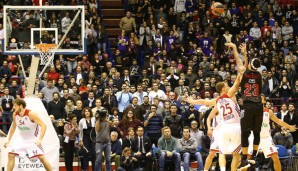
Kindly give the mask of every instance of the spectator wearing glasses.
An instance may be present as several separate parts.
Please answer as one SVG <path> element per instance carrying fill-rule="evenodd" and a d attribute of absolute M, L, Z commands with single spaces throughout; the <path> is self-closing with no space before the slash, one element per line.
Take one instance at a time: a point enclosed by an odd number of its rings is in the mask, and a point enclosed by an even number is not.
<path fill-rule="evenodd" d="M 151 105 L 148 114 L 146 114 L 144 121 L 144 126 L 146 129 L 146 134 L 149 138 L 150 137 L 152 144 L 158 145 L 157 144 L 158 140 L 161 136 L 162 134 L 161 130 L 163 126 L 163 119 L 161 115 L 159 115 L 156 113 L 157 107 L 156 105 Z"/>
<path fill-rule="evenodd" d="M 189 109 L 185 111 L 184 115 L 181 116 L 184 118 L 184 125 L 187 126 L 191 127 L 192 120 L 193 121 L 200 122 L 200 116 L 198 111 L 196 110 L 194 110 L 194 106 L 195 105 L 191 104 L 189 105 Z"/>

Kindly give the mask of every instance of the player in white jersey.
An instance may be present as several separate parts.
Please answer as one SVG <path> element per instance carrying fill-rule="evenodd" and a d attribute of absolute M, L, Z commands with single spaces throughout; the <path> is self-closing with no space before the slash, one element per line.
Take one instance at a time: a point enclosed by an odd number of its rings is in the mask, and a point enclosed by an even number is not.
<path fill-rule="evenodd" d="M 231 165 L 231 170 L 236 171 L 240 160 L 241 142 L 240 116 L 240 109 L 237 103 L 236 97 L 235 95 L 239 88 L 239 86 L 243 73 L 246 69 L 242 66 L 239 67 L 239 72 L 236 79 L 234 84 L 231 88 L 224 82 L 220 82 L 216 84 L 216 88 L 217 92 L 220 92 L 220 97 L 215 101 L 217 101 L 216 105 L 211 112 L 207 120 L 208 134 L 212 134 L 211 119 L 214 118 L 217 113 L 220 118 L 220 126 L 218 127 L 219 131 L 216 141 L 218 142 L 219 149 L 222 154 L 233 154 L 233 159 Z"/>
<path fill-rule="evenodd" d="M 29 158 L 38 158 L 42 163 L 47 171 L 51 171 L 52 167 L 48 161 L 43 154 L 43 149 L 41 145 L 42 140 L 46 131 L 46 126 L 44 122 L 39 118 L 37 114 L 25 108 L 27 103 L 22 99 L 16 99 L 13 103 L 14 114 L 13 115 L 13 121 L 9 133 L 7 141 L 4 145 L 5 149 L 7 146 L 9 150 L 8 158 L 7 171 L 12 171 L 14 167 L 15 161 L 15 156 L 25 157 L 27 154 Z M 16 128 L 19 130 L 20 134 L 19 133 L 20 142 L 16 143 L 12 146 L 8 146 L 12 137 L 15 132 Z"/>
<path fill-rule="evenodd" d="M 210 168 L 212 164 L 213 158 L 215 157 L 216 153 L 219 153 L 219 149 L 218 144 L 215 138 L 218 134 L 217 133 L 219 129 L 220 121 L 220 117 L 215 117 L 214 119 L 213 117 L 212 124 L 213 134 L 209 136 L 211 140 L 211 143 L 209 153 L 206 159 L 204 167 L 204 171 L 208 171 Z M 216 98 L 210 100 L 204 99 L 193 100 L 192 97 L 188 97 L 187 100 L 188 103 L 193 104 L 211 106 L 215 106 L 216 104 Z M 219 165 L 222 171 L 223 170 L 224 170 L 226 163 L 225 155 L 221 154 L 219 154 Z"/>
<path fill-rule="evenodd" d="M 212 124 L 213 134 L 210 136 L 211 142 L 209 153 L 206 159 L 204 167 L 204 171 L 208 171 L 210 168 L 212 164 L 213 158 L 215 157 L 216 153 L 219 153 L 219 149 L 217 141 L 216 142 L 215 138 L 217 135 L 218 130 L 220 123 L 220 119 L 219 117 L 215 117 L 212 122 Z M 209 100 L 204 99 L 194 100 L 190 97 L 188 97 L 187 100 L 188 103 L 193 104 L 203 105 L 210 106 L 215 106 L 216 104 L 216 98 Z M 226 163 L 225 156 L 220 154 L 219 157 L 219 165 L 221 168 L 225 167 Z"/>
<path fill-rule="evenodd" d="M 239 69 L 239 73 L 232 88 L 229 88 L 227 83 L 221 82 L 216 84 L 217 92 L 220 92 L 221 97 L 217 99 L 209 100 L 193 100 L 190 98 L 186 99 L 190 103 L 196 104 L 215 105 L 214 102 L 219 101 L 216 105 L 211 112 L 207 120 L 208 131 L 208 135 L 212 138 L 212 131 L 216 130 L 215 131 L 215 135 L 213 135 L 215 142 L 218 142 L 219 148 L 221 152 L 225 152 L 222 154 L 233 154 L 233 160 L 231 166 L 233 171 L 237 170 L 237 165 L 240 159 L 241 143 L 240 116 L 240 110 L 238 104 L 236 103 L 236 99 L 235 94 L 238 90 L 241 78 L 245 69 L 242 65 Z M 227 123 L 233 122 L 236 124 L 229 124 L 231 125 L 235 125 L 232 130 L 233 134 L 236 132 L 236 136 L 233 135 L 232 139 L 236 138 L 232 145 L 237 144 L 235 148 L 231 151 L 225 150 L 225 146 L 226 147 L 232 146 L 231 141 L 229 141 L 230 145 L 224 144 L 225 137 L 220 135 L 226 132 L 220 130 L 226 130 L 222 128 L 224 121 Z M 214 130 L 211 126 L 211 119 L 213 119 L 218 111 L 217 107 L 223 110 L 228 110 L 226 111 L 220 111 L 223 115 L 218 115 L 217 120 L 221 122 Z M 203 170 L 207 171 L 210 167 L 210 165 L 206 163 L 213 159 L 215 152 L 211 150 L 209 151 L 212 152 L 213 156 L 209 154 L 206 160 L 205 169 Z M 230 105 L 225 103 L 222 108 L 220 105 L 224 103 L 224 101 L 232 103 Z M 225 170 L 225 162 L 223 162 L 224 166 L 221 165 L 221 170 Z M 220 155 L 220 158 L 224 158 L 224 155 Z M 238 131 L 234 131 L 237 126 Z M 219 136 L 222 138 L 215 138 Z M 217 134 L 218 129 L 219 133 Z M 231 129 L 226 128 L 229 130 Z M 233 108 L 230 107 L 233 106 Z M 214 147 L 210 148 L 211 149 Z"/>
<path fill-rule="evenodd" d="M 240 118 L 240 109 L 236 101 L 232 99 L 229 95 L 225 94 L 218 99 L 217 103 L 216 108 L 221 119 L 221 127 L 219 133 L 218 139 L 218 143 L 220 150 L 223 154 L 231 154 L 234 152 L 239 153 L 241 150 L 241 139 Z M 228 146 L 226 145 L 229 144 Z"/>
<path fill-rule="evenodd" d="M 294 126 L 289 125 L 276 117 L 271 109 L 271 103 L 266 101 L 264 96 L 262 96 L 262 104 L 266 104 L 264 109 L 263 116 L 263 120 L 260 134 L 260 138 L 259 151 L 262 150 L 263 154 L 264 154 L 265 158 L 271 157 L 273 161 L 274 170 L 277 171 L 281 171 L 281 164 L 278 155 L 277 148 L 276 148 L 270 133 L 270 120 L 274 121 L 277 124 L 287 129 L 292 132 L 298 129 Z M 250 151 L 252 151 L 252 145 L 250 142 Z M 252 139 L 252 137 L 249 138 Z"/>

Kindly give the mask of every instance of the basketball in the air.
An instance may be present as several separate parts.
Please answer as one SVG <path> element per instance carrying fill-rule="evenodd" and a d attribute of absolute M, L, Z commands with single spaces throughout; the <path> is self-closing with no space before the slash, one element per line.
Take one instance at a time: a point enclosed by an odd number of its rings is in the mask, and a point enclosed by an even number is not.
<path fill-rule="evenodd" d="M 221 3 L 217 2 L 215 2 L 211 7 L 212 13 L 217 16 L 221 16 L 224 11 L 224 7 Z"/>
<path fill-rule="evenodd" d="M 107 53 L 103 53 L 103 56 L 106 61 L 108 60 L 108 54 Z"/>

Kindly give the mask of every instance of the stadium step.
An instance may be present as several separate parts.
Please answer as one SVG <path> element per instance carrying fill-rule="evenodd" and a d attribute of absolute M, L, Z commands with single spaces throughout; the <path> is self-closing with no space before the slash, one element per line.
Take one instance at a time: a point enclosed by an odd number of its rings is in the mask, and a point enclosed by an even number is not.
<path fill-rule="evenodd" d="M 102 20 L 104 21 L 106 27 L 111 28 L 119 28 L 120 19 L 106 19 Z"/>
<path fill-rule="evenodd" d="M 104 0 L 106 1 L 101 1 L 101 5 L 103 9 L 104 7 L 107 8 L 120 8 L 118 9 L 122 8 L 123 10 L 123 6 L 122 1 L 116 0 Z"/>
<path fill-rule="evenodd" d="M 118 28 L 106 28 L 106 32 L 108 33 L 109 37 L 110 37 L 113 38 L 111 37 L 116 38 L 119 34 L 120 36 L 120 29 Z M 115 42 L 110 42 L 113 43 Z"/>
<path fill-rule="evenodd" d="M 125 15 L 124 10 L 125 9 L 104 9 L 102 6 L 102 13 L 105 19 L 106 18 L 120 18 L 120 19 Z"/>
<path fill-rule="evenodd" d="M 119 25 L 121 18 L 125 16 L 125 12 L 123 2 L 122 4 L 122 0 L 102 0 L 98 2 L 102 3 L 101 4 L 102 12 L 104 18 L 103 21 L 105 25 L 106 29 L 107 34 L 108 33 L 110 45 L 111 45 L 111 48 L 114 48 L 116 44 L 115 45 L 115 40 L 118 36 L 120 34 L 120 30 Z"/>

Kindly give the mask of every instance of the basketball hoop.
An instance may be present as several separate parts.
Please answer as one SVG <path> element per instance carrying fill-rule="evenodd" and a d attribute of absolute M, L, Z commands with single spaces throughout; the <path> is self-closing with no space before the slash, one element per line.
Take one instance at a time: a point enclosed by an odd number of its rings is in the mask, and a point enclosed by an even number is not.
<path fill-rule="evenodd" d="M 41 61 L 40 65 L 46 65 L 55 52 L 56 51 L 52 51 L 57 47 L 57 44 L 35 44 L 34 46 L 39 50 L 40 58 L 41 56 Z M 53 65 L 53 57 L 50 64 Z"/>

